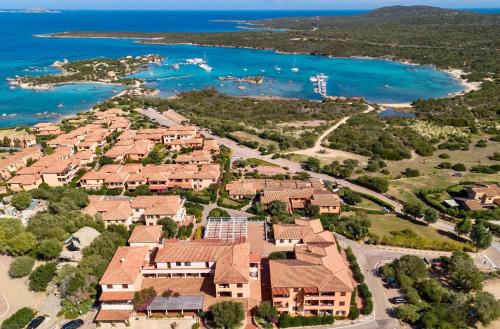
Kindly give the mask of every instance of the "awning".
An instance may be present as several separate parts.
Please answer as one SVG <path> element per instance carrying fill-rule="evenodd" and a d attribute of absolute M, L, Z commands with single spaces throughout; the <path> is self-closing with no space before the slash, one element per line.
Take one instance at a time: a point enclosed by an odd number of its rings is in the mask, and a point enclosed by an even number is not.
<path fill-rule="evenodd" d="M 124 321 L 129 319 L 132 313 L 132 310 L 103 310 L 101 309 L 97 315 L 95 320 L 98 321 Z"/>
<path fill-rule="evenodd" d="M 150 304 L 147 308 L 147 311 L 195 311 L 203 309 L 204 295 L 184 295 L 186 296 L 168 297 L 156 297 Z"/>
<path fill-rule="evenodd" d="M 133 299 L 134 293 L 135 292 L 113 292 L 105 291 L 104 293 L 103 291 L 99 299 L 101 301 L 128 301 Z"/>
<path fill-rule="evenodd" d="M 288 295 L 289 293 L 289 289 L 284 287 L 273 287 L 272 290 L 273 295 Z"/>
<path fill-rule="evenodd" d="M 304 293 L 318 293 L 318 289 L 315 287 L 305 287 L 304 289 Z"/>

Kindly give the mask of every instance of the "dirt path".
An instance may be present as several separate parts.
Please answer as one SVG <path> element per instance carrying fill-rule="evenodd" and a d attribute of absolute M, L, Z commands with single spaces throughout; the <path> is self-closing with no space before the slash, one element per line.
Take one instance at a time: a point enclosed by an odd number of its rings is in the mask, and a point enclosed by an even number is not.
<path fill-rule="evenodd" d="M 366 160 L 366 157 L 361 156 L 350 152 L 328 148 L 322 146 L 323 141 L 334 131 L 349 120 L 351 116 L 348 116 L 343 118 L 326 130 L 320 135 L 312 148 L 301 150 L 289 152 L 290 153 L 312 157 L 322 157 L 330 159 L 336 159 L 340 160 L 347 159 L 356 159 L 362 161 Z M 368 113 L 374 110 L 374 106 L 367 104 L 368 108 L 362 113 Z"/>

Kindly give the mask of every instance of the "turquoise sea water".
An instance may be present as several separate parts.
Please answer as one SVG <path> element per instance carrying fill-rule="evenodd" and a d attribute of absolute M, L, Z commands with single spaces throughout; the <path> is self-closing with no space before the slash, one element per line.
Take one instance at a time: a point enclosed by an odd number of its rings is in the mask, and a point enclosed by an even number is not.
<path fill-rule="evenodd" d="M 362 96 L 372 102 L 408 102 L 418 98 L 444 97 L 463 88 L 447 74 L 426 66 L 413 66 L 389 61 L 364 59 L 329 58 L 303 55 L 286 55 L 268 51 L 241 49 L 177 46 L 139 45 L 132 40 L 68 39 L 34 38 L 33 34 L 67 31 L 190 31 L 198 32 L 238 31 L 238 23 L 218 22 L 214 20 L 238 20 L 290 16 L 339 15 L 354 15 L 363 11 L 288 12 L 284 11 L 258 12 L 249 11 L 243 12 L 224 11 L 196 12 L 139 11 L 129 12 L 83 11 L 65 11 L 57 14 L 0 13 L 0 127 L 20 125 L 31 125 L 39 121 L 56 120 L 56 116 L 46 117 L 42 113 L 59 113 L 63 115 L 82 111 L 120 91 L 121 87 L 98 84 L 76 84 L 60 86 L 51 91 L 11 90 L 5 79 L 16 75 L 39 74 L 55 71 L 49 67 L 54 61 L 66 58 L 70 60 L 102 56 L 113 57 L 158 53 L 167 58 L 163 66 L 152 66 L 150 71 L 141 72 L 136 75 L 146 80 L 150 86 L 160 89 L 162 95 L 171 95 L 181 91 L 214 87 L 223 92 L 233 95 L 265 95 L 319 99 L 309 78 L 318 73 L 328 74 L 328 94 L 340 96 Z M 243 84 L 244 90 L 234 82 L 217 80 L 225 75 L 244 76 L 257 75 L 265 77 L 264 84 L 257 86 Z M 181 65 L 180 70 L 174 70 L 171 64 L 184 62 L 188 58 L 205 56 L 213 71 L 207 72 L 196 66 Z M 296 73 L 290 70 L 294 62 L 299 69 Z"/>

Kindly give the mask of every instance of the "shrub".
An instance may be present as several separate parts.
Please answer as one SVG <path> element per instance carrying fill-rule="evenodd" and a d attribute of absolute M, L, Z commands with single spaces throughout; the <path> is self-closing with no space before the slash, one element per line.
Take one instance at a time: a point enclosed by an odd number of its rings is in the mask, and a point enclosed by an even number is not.
<path fill-rule="evenodd" d="M 269 260 L 282 259 L 287 259 L 287 255 L 286 252 L 280 251 L 276 251 L 271 253 L 270 253 L 268 257 Z"/>
<path fill-rule="evenodd" d="M 209 217 L 231 217 L 227 211 L 223 209 L 217 208 L 215 208 L 211 210 L 209 214 Z"/>
<path fill-rule="evenodd" d="M 40 266 L 36 268 L 34 272 L 30 276 L 30 281 L 29 285 L 31 290 L 38 292 L 45 291 L 47 287 L 49 282 L 51 281 L 55 274 L 57 269 L 55 262 L 50 262 Z"/>
<path fill-rule="evenodd" d="M 320 315 L 310 316 L 291 316 L 287 314 L 281 314 L 278 321 L 278 325 L 280 328 L 297 327 L 307 326 L 328 325 L 334 323 L 334 317 L 330 315 L 318 316 Z"/>
<path fill-rule="evenodd" d="M 458 163 L 453 165 L 452 165 L 451 169 L 455 170 L 456 171 L 462 171 L 460 172 L 466 171 L 466 168 L 464 164 L 462 163 Z"/>
<path fill-rule="evenodd" d="M 409 178 L 413 177 L 417 177 L 420 176 L 420 171 L 417 169 L 407 168 L 402 172 L 402 176 L 403 175 Z"/>
<path fill-rule="evenodd" d="M 156 291 L 152 288 L 146 288 L 139 291 L 135 292 L 132 302 L 135 311 L 145 311 L 146 309 L 156 296 Z"/>
<path fill-rule="evenodd" d="M 364 176 L 357 177 L 356 182 L 363 186 L 376 191 L 380 193 L 384 193 L 388 191 L 389 187 L 389 181 L 383 178 L 364 175 Z"/>
<path fill-rule="evenodd" d="M 20 329 L 25 328 L 30 321 L 34 318 L 36 314 L 34 310 L 25 306 L 17 311 L 3 322 L 1 328 L 2 329 Z"/>
<path fill-rule="evenodd" d="M 9 276 L 13 278 L 17 278 L 26 276 L 30 274 L 35 263 L 35 259 L 31 257 L 27 256 L 21 256 L 16 258 L 15 258 L 10 265 L 9 272 Z"/>
<path fill-rule="evenodd" d="M 18 192 L 12 197 L 11 204 L 18 210 L 23 210 L 27 209 L 30 205 L 32 201 L 32 197 L 30 193 L 28 192 Z"/>
<path fill-rule="evenodd" d="M 55 259 L 61 253 L 62 249 L 62 244 L 56 239 L 48 239 L 41 241 L 37 249 L 37 255 L 43 259 Z"/>
<path fill-rule="evenodd" d="M 449 159 L 450 157 L 450 155 L 446 153 L 441 153 L 440 155 L 439 153 L 439 158 L 444 159 Z"/>

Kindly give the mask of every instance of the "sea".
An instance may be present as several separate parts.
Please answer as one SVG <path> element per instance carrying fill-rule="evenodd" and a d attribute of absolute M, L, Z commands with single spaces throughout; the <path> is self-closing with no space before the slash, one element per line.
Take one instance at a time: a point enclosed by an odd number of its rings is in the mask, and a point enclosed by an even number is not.
<path fill-rule="evenodd" d="M 194 32 L 231 32 L 244 31 L 242 24 L 236 21 L 295 16 L 341 15 L 357 15 L 366 11 L 344 10 L 340 11 L 63 11 L 52 13 L 0 12 L 0 128 L 32 125 L 39 122 L 60 120 L 61 117 L 83 111 L 123 90 L 120 86 L 88 83 L 63 85 L 47 91 L 12 89 L 6 80 L 16 76 L 58 73 L 51 65 L 55 61 L 102 57 L 119 57 L 157 53 L 165 57 L 164 64 L 133 75 L 144 79 L 149 86 L 159 89 L 161 96 L 170 96 L 183 91 L 196 90 L 212 87 L 230 95 L 243 96 L 272 96 L 313 99 L 322 99 L 310 78 L 321 73 L 327 75 L 327 94 L 334 96 L 361 96 L 371 102 L 388 103 L 410 102 L 418 98 L 445 97 L 451 93 L 460 92 L 464 87 L 448 74 L 429 66 L 409 65 L 385 60 L 353 58 L 331 58 L 307 55 L 281 54 L 271 51 L 191 46 L 185 45 L 166 46 L 158 45 L 141 45 L 132 40 L 106 39 L 73 39 L 39 38 L 34 35 L 67 31 Z M 264 83 L 260 85 L 239 84 L 233 81 L 222 81 L 218 78 L 229 75 L 237 77 L 254 76 L 264 76 Z M 213 70 L 208 72 L 195 65 L 184 65 L 188 58 L 204 58 Z M 180 64 L 178 70 L 174 69 L 173 64 Z M 299 68 L 295 73 L 292 67 Z"/>

